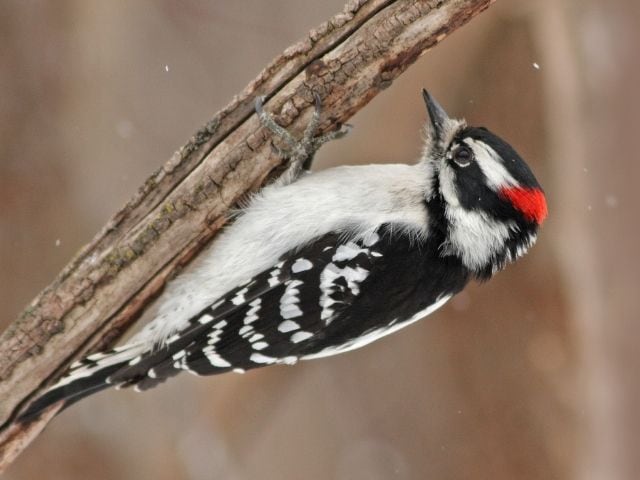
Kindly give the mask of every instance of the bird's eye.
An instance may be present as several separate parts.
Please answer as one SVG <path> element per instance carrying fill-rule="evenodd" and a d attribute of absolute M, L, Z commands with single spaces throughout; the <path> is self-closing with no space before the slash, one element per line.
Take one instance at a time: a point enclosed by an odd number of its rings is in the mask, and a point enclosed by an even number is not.
<path fill-rule="evenodd" d="M 474 158 L 473 152 L 471 148 L 465 145 L 460 145 L 453 150 L 451 157 L 454 162 L 461 167 L 465 167 L 469 166 L 472 162 Z"/>

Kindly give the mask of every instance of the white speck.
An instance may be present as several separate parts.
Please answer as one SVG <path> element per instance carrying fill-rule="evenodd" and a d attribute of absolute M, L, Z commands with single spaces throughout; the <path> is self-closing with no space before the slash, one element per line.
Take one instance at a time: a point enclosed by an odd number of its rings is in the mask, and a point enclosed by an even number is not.
<path fill-rule="evenodd" d="M 148 377 L 152 378 L 153 379 L 157 378 L 157 375 L 154 369 L 152 367 L 147 373 Z"/>
<path fill-rule="evenodd" d="M 233 372 L 241 374 L 244 374 L 245 372 L 245 370 L 241 368 L 237 368 L 233 369 Z"/>
<path fill-rule="evenodd" d="M 286 321 L 281 322 L 278 327 L 278 331 L 285 333 L 291 331 L 296 330 L 300 328 L 299 324 L 293 321 L 289 320 L 284 320 Z"/>
<path fill-rule="evenodd" d="M 166 65 L 164 66 L 165 72 L 169 72 L 169 67 L 170 66 Z"/>
<path fill-rule="evenodd" d="M 534 62 L 533 63 L 532 65 L 534 69 L 538 70 L 540 69 L 540 65 L 538 63 Z"/>
<path fill-rule="evenodd" d="M 306 259 L 302 258 L 296 260 L 293 264 L 290 270 L 294 273 L 298 273 L 304 271 L 310 270 L 313 266 L 312 262 Z"/>
<path fill-rule="evenodd" d="M 302 342 L 303 341 L 309 338 L 313 337 L 313 333 L 305 331 L 301 331 L 294 333 L 290 338 L 291 342 L 296 343 Z"/>
<path fill-rule="evenodd" d="M 610 194 L 605 197 L 605 203 L 607 207 L 612 208 L 616 208 L 618 205 L 618 198 L 614 195 Z"/>
<path fill-rule="evenodd" d="M 61 241 L 60 239 L 56 239 L 55 242 L 55 246 L 58 247 L 61 245 Z"/>
<path fill-rule="evenodd" d="M 252 345 L 252 348 L 256 350 L 261 350 L 267 347 L 268 347 L 268 343 L 263 341 L 259 342 L 257 342 Z"/>

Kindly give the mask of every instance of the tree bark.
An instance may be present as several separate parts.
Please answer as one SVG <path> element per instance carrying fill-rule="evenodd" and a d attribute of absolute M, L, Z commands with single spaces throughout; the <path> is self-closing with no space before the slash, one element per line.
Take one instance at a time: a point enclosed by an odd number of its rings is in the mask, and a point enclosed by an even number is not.
<path fill-rule="evenodd" d="M 253 103 L 256 96 L 266 95 L 268 111 L 278 113 L 277 120 L 295 133 L 301 133 L 313 108 L 313 91 L 321 95 L 323 108 L 321 131 L 333 130 L 365 105 L 426 51 L 491 4 L 492 0 L 351 0 L 343 11 L 313 30 L 301 41 L 291 46 L 275 59 L 239 94 L 194 135 L 164 166 L 151 175 L 134 196 L 70 262 L 50 285 L 40 293 L 0 337 L 0 473 L 33 440 L 55 414 L 55 407 L 27 427 L 11 422 L 22 407 L 65 371 L 70 363 L 79 356 L 110 346 L 131 326 L 168 280 L 212 238 L 225 222 L 227 210 L 245 195 L 280 173 L 282 160 L 272 153 L 269 131 L 262 128 L 254 114 Z"/>

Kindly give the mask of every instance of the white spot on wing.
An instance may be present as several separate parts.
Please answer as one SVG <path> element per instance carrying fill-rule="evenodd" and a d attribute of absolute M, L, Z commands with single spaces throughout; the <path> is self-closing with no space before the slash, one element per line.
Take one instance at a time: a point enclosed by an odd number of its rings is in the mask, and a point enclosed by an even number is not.
<path fill-rule="evenodd" d="M 297 305 L 286 305 L 282 307 L 281 308 L 280 313 L 282 317 L 286 319 L 295 318 L 299 317 L 303 315 L 303 313 Z"/>
<path fill-rule="evenodd" d="M 256 342 L 264 338 L 264 335 L 260 333 L 256 333 L 248 339 L 250 343 Z"/>
<path fill-rule="evenodd" d="M 270 274 L 270 278 L 268 279 L 268 283 L 270 287 L 274 287 L 280 284 L 281 283 L 278 277 L 279 277 L 281 271 L 279 267 L 277 267 L 272 270 Z"/>
<path fill-rule="evenodd" d="M 186 355 L 186 351 L 184 350 L 182 350 L 172 355 L 172 359 L 174 360 L 178 360 L 185 356 Z"/>
<path fill-rule="evenodd" d="M 301 258 L 299 259 L 298 259 L 293 263 L 291 267 L 291 271 L 294 273 L 298 273 L 304 271 L 310 270 L 313 266 L 312 262 L 306 259 L 302 258 Z"/>
<path fill-rule="evenodd" d="M 203 349 L 203 352 L 209 361 L 212 366 L 220 368 L 226 368 L 231 366 L 231 364 L 220 356 L 211 345 Z"/>
<path fill-rule="evenodd" d="M 252 353 L 250 357 L 250 360 L 255 363 L 264 364 L 272 364 L 277 362 L 277 358 L 272 357 L 268 356 L 258 353 Z"/>
<path fill-rule="evenodd" d="M 204 313 L 198 320 L 198 322 L 201 324 L 205 324 L 213 320 L 214 318 L 213 316 L 207 313 Z"/>
<path fill-rule="evenodd" d="M 245 295 L 248 291 L 248 288 L 245 287 L 237 292 L 235 296 L 232 299 L 232 303 L 237 306 L 242 304 L 245 303 Z"/>
<path fill-rule="evenodd" d="M 239 334 L 244 337 L 245 336 L 254 331 L 253 326 L 249 325 L 245 325 L 239 329 Z"/>
<path fill-rule="evenodd" d="M 291 342 L 296 343 L 298 343 L 313 337 L 313 333 L 306 331 L 298 331 L 300 332 L 295 332 L 290 338 Z"/>
<path fill-rule="evenodd" d="M 280 299 L 280 314 L 282 318 L 287 319 L 299 317 L 304 314 L 298 306 L 299 298 L 298 299 L 299 290 L 296 288 L 304 283 L 296 279 L 288 282 L 285 291 Z"/>
<path fill-rule="evenodd" d="M 348 242 L 347 244 L 341 245 L 337 248 L 336 252 L 333 256 L 332 260 L 335 262 L 350 260 L 354 258 L 361 253 L 369 254 L 369 250 L 365 248 L 361 248 L 356 244 L 352 242 Z"/>
<path fill-rule="evenodd" d="M 249 303 L 250 308 L 247 312 L 243 322 L 246 326 L 247 325 L 259 319 L 258 313 L 261 307 L 261 298 L 258 298 Z"/>
<path fill-rule="evenodd" d="M 223 329 L 225 326 L 226 328 L 227 323 L 225 320 L 221 320 L 221 321 L 214 325 L 213 328 L 216 329 Z"/>
<path fill-rule="evenodd" d="M 334 311 L 331 307 L 336 301 L 330 297 L 335 291 L 335 284 L 337 279 L 342 278 L 346 279 L 347 285 L 353 295 L 359 295 L 359 284 L 367 278 L 369 271 L 360 267 L 353 268 L 349 266 L 342 268 L 338 268 L 334 263 L 329 263 L 322 271 L 320 277 L 320 285 L 321 295 L 320 299 L 321 313 L 321 319 L 326 321 L 329 324 Z"/>
<path fill-rule="evenodd" d="M 291 320 L 285 320 L 278 325 L 278 331 L 284 333 L 299 329 L 300 325 L 297 323 Z"/>

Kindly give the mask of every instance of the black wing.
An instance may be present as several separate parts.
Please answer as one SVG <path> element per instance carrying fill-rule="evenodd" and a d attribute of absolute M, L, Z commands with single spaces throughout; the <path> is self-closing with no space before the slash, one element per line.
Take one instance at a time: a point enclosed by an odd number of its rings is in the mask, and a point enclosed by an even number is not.
<path fill-rule="evenodd" d="M 193 318 L 189 326 L 176 334 L 159 350 L 142 356 L 138 362 L 111 375 L 110 382 L 117 384 L 135 384 L 138 389 L 146 389 L 183 370 L 200 375 L 218 374 L 232 370 L 241 371 L 277 363 L 294 363 L 301 358 L 328 355 L 351 349 L 380 337 L 408 321 L 418 312 L 425 310 L 462 289 L 470 276 L 455 257 L 441 257 L 429 242 L 412 241 L 408 236 L 398 233 L 391 235 L 387 227 L 382 227 L 379 231 L 360 240 L 348 241 L 335 234 L 326 235 L 306 247 L 286 254 L 277 265 L 253 278 L 250 282 L 231 291 L 216 303 Z"/>
<path fill-rule="evenodd" d="M 246 370 L 277 363 L 295 363 L 298 359 L 324 356 L 348 350 L 367 343 L 408 323 L 417 313 L 430 308 L 462 289 L 469 279 L 469 273 L 455 257 L 441 257 L 436 240 L 417 241 L 402 233 L 391 234 L 389 227 L 383 226 L 377 232 L 359 240 L 349 241 L 336 234 L 329 234 L 301 249 L 287 253 L 278 264 L 254 277 L 251 281 L 231 291 L 194 317 L 186 328 L 176 333 L 154 351 L 137 353 L 134 345 L 122 347 L 114 351 L 91 356 L 84 360 L 55 386 L 32 404 L 24 415 L 26 420 L 53 403 L 63 399 L 65 407 L 87 395 L 110 386 L 134 386 L 141 391 L 150 388 L 182 371 L 203 375 Z"/>
<path fill-rule="evenodd" d="M 289 252 L 274 267 L 261 273 L 245 284 L 229 292 L 213 305 L 194 317 L 186 328 L 172 336 L 163 346 L 154 352 L 145 354 L 136 362 L 110 375 L 110 384 L 135 384 L 138 389 L 146 389 L 183 370 L 200 375 L 218 374 L 232 370 L 241 371 L 276 363 L 294 363 L 297 359 L 341 340 L 329 338 L 325 332 L 332 323 L 344 316 L 362 293 L 362 286 L 384 256 L 373 243 L 380 238 L 374 234 L 361 241 L 343 241 L 338 234 L 330 234 L 299 250 Z"/>

